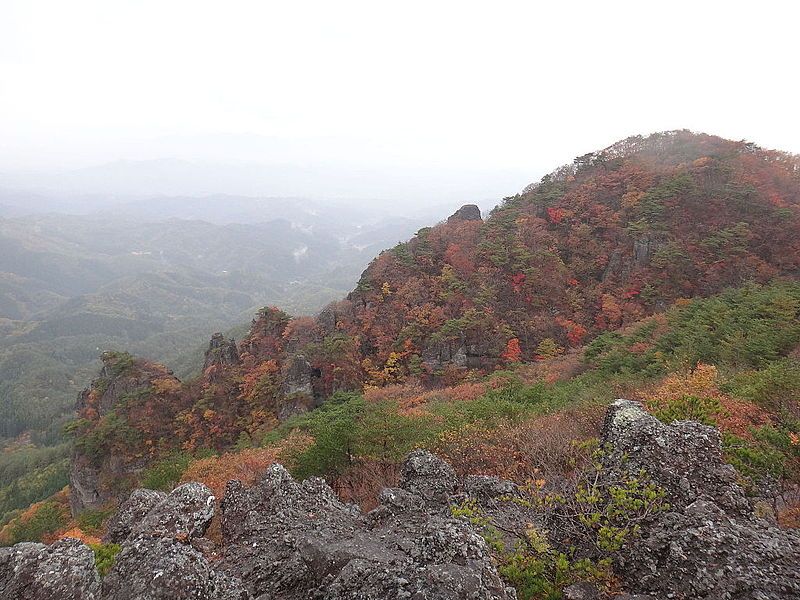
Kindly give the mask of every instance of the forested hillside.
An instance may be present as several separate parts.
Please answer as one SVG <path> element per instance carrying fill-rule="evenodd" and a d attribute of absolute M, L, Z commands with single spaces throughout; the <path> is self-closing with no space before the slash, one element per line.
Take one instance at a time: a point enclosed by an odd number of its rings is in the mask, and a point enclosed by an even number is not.
<path fill-rule="evenodd" d="M 122 348 L 166 362 L 185 374 L 197 369 L 204 341 L 214 331 L 246 323 L 259 306 L 272 303 L 299 314 L 313 312 L 351 287 L 371 254 L 392 241 L 403 237 L 414 227 L 411 221 L 379 220 L 345 230 L 332 220 L 330 228 L 307 229 L 282 220 L 250 225 L 238 224 L 219 225 L 189 220 L 147 221 L 101 216 L 46 215 L 0 221 L 0 437 L 12 437 L 24 431 L 49 429 L 48 440 L 59 432 L 58 417 L 71 410 L 75 396 L 98 367 L 97 357 L 104 350 Z M 362 240 L 373 233 L 376 239 Z"/>
<path fill-rule="evenodd" d="M 249 334 L 239 343 L 219 339 L 209 348 L 202 377 L 185 383 L 153 374 L 150 364 L 125 355 L 108 355 L 103 377 L 81 399 L 81 420 L 73 426 L 85 471 L 78 478 L 94 482 L 112 456 L 120 486 L 141 468 L 139 464 L 178 450 L 222 450 L 260 440 L 285 419 L 315 407 L 335 393 L 412 382 L 425 386 L 457 385 L 511 364 L 557 358 L 605 333 L 621 329 L 688 297 L 712 295 L 732 286 L 754 285 L 799 274 L 800 191 L 798 162 L 794 157 L 710 136 L 673 132 L 626 140 L 565 167 L 503 203 L 483 222 L 476 207 L 461 209 L 446 222 L 420 231 L 414 239 L 381 254 L 369 267 L 348 299 L 328 306 L 317 318 L 293 318 L 278 309 L 262 309 L 253 321 Z M 745 355 L 760 338 L 748 330 L 759 322 L 754 314 L 735 351 Z M 769 360 L 790 352 L 794 329 Z M 107 389 L 109 372 L 127 372 L 120 385 Z M 785 309 L 786 327 L 796 316 L 795 300 L 787 299 Z M 705 357 L 696 355 L 671 366 L 690 368 Z M 115 484 L 108 485 L 93 492 L 100 499 L 109 497 Z M 668 368 L 662 350 L 652 368 Z M 119 452 L 131 459 L 129 465 L 120 467 Z M 747 364 L 762 366 L 751 356 Z M 722 340 L 723 349 L 734 340 Z"/>
<path fill-rule="evenodd" d="M 560 598 L 566 584 L 589 579 L 610 592 L 619 588 L 621 550 L 634 546 L 641 527 L 657 516 L 646 512 L 664 499 L 664 490 L 638 476 L 601 491 L 586 473 L 604 468 L 600 417 L 615 396 L 638 400 L 663 423 L 689 419 L 717 427 L 722 435 L 716 452 L 727 482 L 777 526 L 792 528 L 800 523 L 800 173 L 798 157 L 705 135 L 681 131 L 631 138 L 577 160 L 506 200 L 483 221 L 477 206 L 466 205 L 445 222 L 418 231 L 414 239 L 383 252 L 371 263 L 346 299 L 328 305 L 315 317 L 293 317 L 278 308 L 261 308 L 240 342 L 215 334 L 205 354 L 201 376 L 182 380 L 161 364 L 123 352 L 105 352 L 101 374 L 78 396 L 78 418 L 67 426 L 73 444 L 69 489 L 16 514 L 0 534 L 6 542 L 57 537 L 68 530 L 81 537 L 103 534 L 113 508 L 137 486 L 168 490 L 181 481 L 201 481 L 220 496 L 229 478 L 255 484 L 268 465 L 280 460 L 295 477 L 324 476 L 341 498 L 371 509 L 381 488 L 398 483 L 403 456 L 415 448 L 427 448 L 448 461 L 458 476 L 479 474 L 505 478 L 520 484 L 520 506 L 580 511 L 579 532 L 533 524 L 512 547 L 501 542 L 502 526 L 467 500 L 448 509 L 481 531 L 504 578 L 522 598 Z M 575 535 L 591 544 L 591 550 L 575 550 Z M 218 525 L 208 534 L 219 543 Z"/>

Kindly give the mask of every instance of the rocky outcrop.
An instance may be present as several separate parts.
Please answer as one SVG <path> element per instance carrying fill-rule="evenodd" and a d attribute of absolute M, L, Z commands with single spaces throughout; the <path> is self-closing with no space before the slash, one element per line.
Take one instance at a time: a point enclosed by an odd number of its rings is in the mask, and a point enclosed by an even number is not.
<path fill-rule="evenodd" d="M 458 209 L 458 210 L 447 219 L 448 223 L 471 221 L 482 221 L 482 218 L 480 209 L 477 205 L 471 204 L 467 204 Z"/>
<path fill-rule="evenodd" d="M 457 477 L 450 465 L 426 451 L 415 450 L 403 462 L 399 487 L 382 490 L 377 508 L 364 515 L 358 507 L 341 502 L 323 479 L 296 481 L 281 464 L 270 467 L 260 482 L 248 488 L 236 481 L 229 482 L 221 506 L 221 545 L 203 537 L 216 511 L 212 491 L 198 483 L 187 483 L 167 494 L 137 489 L 114 516 L 106 539 L 122 545 L 112 569 L 100 583 L 90 549 L 77 540 L 62 540 L 50 546 L 25 543 L 0 551 L 0 597 L 57 600 L 223 600 L 295 600 L 314 598 L 329 600 L 371 600 L 400 598 L 512 600 L 517 595 L 501 581 L 478 521 L 453 517 L 455 507 L 487 519 L 509 549 L 532 527 L 545 532 L 548 514 L 513 483 L 486 476 Z M 640 522 L 641 530 L 613 555 L 615 573 L 628 592 L 617 599 L 789 600 L 800 596 L 800 534 L 777 528 L 755 516 L 730 466 L 723 462 L 717 430 L 688 420 L 666 425 L 648 414 L 638 403 L 620 399 L 609 407 L 603 430 L 604 466 L 596 473 L 600 486 L 608 486 L 622 477 L 642 477 L 642 472 L 664 491 L 667 508 Z M 610 597 L 590 582 L 574 582 L 563 591 L 566 598 L 604 600 Z"/>
<path fill-rule="evenodd" d="M 108 543 L 120 543 L 127 539 L 131 532 L 148 514 L 166 498 L 167 493 L 145 489 L 137 489 L 132 492 L 128 499 L 123 502 L 108 524 L 104 541 Z"/>
<path fill-rule="evenodd" d="M 613 448 L 605 459 L 609 473 L 626 472 L 633 475 L 645 470 L 653 481 L 663 488 L 670 506 L 669 510 L 643 527 L 641 538 L 622 550 L 617 569 L 632 590 L 660 598 L 691 599 L 787 599 L 800 597 L 800 534 L 777 528 L 755 516 L 745 495 L 736 482 L 736 474 L 732 467 L 723 462 L 719 432 L 715 429 L 692 421 L 681 421 L 666 425 L 644 411 L 638 403 L 619 399 L 610 406 L 604 426 L 604 441 Z"/>
<path fill-rule="evenodd" d="M 213 378 L 214 372 L 221 372 L 225 368 L 240 364 L 240 358 L 236 343 L 234 339 L 226 340 L 222 333 L 214 333 L 209 343 L 209 346 L 205 353 L 203 371 Z"/>
<path fill-rule="evenodd" d="M 98 377 L 84 390 L 79 394 L 76 407 L 79 416 L 93 410 L 100 417 L 105 416 L 127 397 L 137 394 L 152 387 L 154 381 L 169 381 L 179 388 L 180 382 L 171 372 L 160 365 L 135 359 L 124 353 L 105 353 L 102 358 L 103 366 Z M 73 516 L 88 509 L 100 509 L 117 497 L 117 484 L 136 476 L 146 465 L 146 461 L 111 455 L 97 457 L 83 451 L 77 445 L 71 457 L 70 480 L 70 504 Z"/>
<path fill-rule="evenodd" d="M 279 420 L 284 421 L 290 417 L 307 411 L 319 405 L 321 399 L 315 394 L 314 385 L 314 380 L 320 377 L 320 369 L 315 369 L 304 355 L 296 354 L 285 362 L 281 378 L 281 386 L 282 398 L 276 410 L 276 415 Z"/>
<path fill-rule="evenodd" d="M 245 600 L 249 597 L 241 584 L 214 568 L 213 564 L 193 547 L 168 538 L 136 538 L 124 544 L 123 548 L 116 558 L 114 566 L 102 583 L 102 600 Z"/>
<path fill-rule="evenodd" d="M 497 364 L 500 358 L 497 350 L 492 348 L 490 341 L 485 338 L 481 339 L 478 335 L 462 333 L 451 339 L 440 341 L 431 341 L 424 349 L 422 355 L 423 361 L 428 368 L 435 371 L 449 365 L 464 369 L 473 369 L 488 368 Z"/>
<path fill-rule="evenodd" d="M 10 548 L 0 548 L 0 598 L 6 599 L 43 600 L 100 600 L 100 579 L 95 566 L 94 554 L 90 548 L 78 540 L 66 538 L 48 546 L 36 543 L 20 543 Z"/>
<path fill-rule="evenodd" d="M 102 581 L 102 600 L 244 600 L 248 597 L 241 583 L 219 571 L 200 551 L 206 544 L 200 542 L 215 513 L 215 498 L 207 487 L 198 483 L 188 483 L 178 487 L 169 494 L 159 494 L 144 490 L 136 490 L 118 512 L 113 523 L 115 538 L 123 546 L 111 570 Z"/>
<path fill-rule="evenodd" d="M 222 506 L 224 550 L 223 568 L 230 574 L 242 580 L 253 597 L 299 600 L 307 598 L 346 599 L 418 598 L 457 599 L 465 598 L 502 600 L 515 597 L 513 591 L 505 587 L 492 563 L 487 545 L 468 523 L 450 516 L 447 498 L 456 488 L 455 475 L 449 466 L 426 452 L 414 452 L 404 464 L 401 488 L 384 490 L 380 496 L 381 506 L 363 516 L 356 506 L 341 503 L 324 481 L 314 478 L 297 483 L 281 465 L 273 465 L 259 484 L 247 490 L 238 482 L 229 483 Z"/>

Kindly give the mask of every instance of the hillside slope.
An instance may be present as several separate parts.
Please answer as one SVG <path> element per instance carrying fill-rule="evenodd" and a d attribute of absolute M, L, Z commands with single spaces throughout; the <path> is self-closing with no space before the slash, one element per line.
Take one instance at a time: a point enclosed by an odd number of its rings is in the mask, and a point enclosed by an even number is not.
<path fill-rule="evenodd" d="M 491 368 L 505 361 L 533 358 L 559 347 L 575 346 L 603 331 L 612 330 L 663 309 L 679 298 L 708 295 L 748 281 L 764 282 L 779 276 L 797 277 L 800 270 L 800 158 L 714 137 L 681 131 L 627 139 L 599 152 L 583 156 L 505 201 L 484 221 L 456 219 L 420 231 L 414 239 L 380 255 L 368 268 L 348 300 L 336 306 L 338 330 L 357 342 L 359 357 L 368 360 L 366 379 L 380 384 L 410 375 L 438 374 L 446 367 Z"/>
<path fill-rule="evenodd" d="M 317 318 L 292 318 L 277 309 L 262 309 L 239 345 L 218 337 L 211 341 L 202 377 L 182 384 L 136 386 L 133 397 L 107 398 L 107 377 L 100 378 L 82 398 L 95 398 L 99 405 L 81 401 L 81 420 L 73 427 L 78 437 L 76 465 L 95 465 L 72 478 L 97 492 L 93 505 L 102 504 L 139 472 L 142 463 L 176 451 L 223 450 L 262 439 L 281 422 L 318 405 L 337 392 L 415 381 L 423 385 L 452 385 L 503 366 L 539 358 L 553 358 L 598 336 L 642 319 L 684 297 L 709 295 L 736 284 L 796 277 L 800 263 L 800 170 L 794 157 L 704 135 L 675 132 L 627 140 L 557 171 L 496 209 L 484 223 L 475 207 L 465 207 L 444 223 L 420 231 L 414 239 L 378 256 L 347 300 L 328 306 Z M 126 457 L 112 477 L 98 478 L 93 470 L 110 456 Z M 763 316 L 782 322 L 798 316 L 792 299 L 782 312 Z M 126 356 L 138 378 L 143 363 Z M 695 354 L 683 366 L 691 368 L 704 357 Z M 114 371 L 118 355 L 112 355 L 105 369 Z M 785 342 L 777 354 L 790 351 Z"/>

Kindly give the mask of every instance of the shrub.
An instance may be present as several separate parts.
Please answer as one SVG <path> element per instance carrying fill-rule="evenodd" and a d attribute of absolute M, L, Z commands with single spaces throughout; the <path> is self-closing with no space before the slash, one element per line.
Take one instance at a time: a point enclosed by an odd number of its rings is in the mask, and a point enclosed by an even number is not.
<path fill-rule="evenodd" d="M 141 478 L 141 485 L 149 489 L 165 491 L 171 491 L 179 481 L 193 459 L 192 454 L 181 452 L 176 452 L 158 461 L 150 466 L 143 474 Z"/>
<path fill-rule="evenodd" d="M 662 404 L 653 414 L 662 421 L 668 423 L 678 420 L 693 420 L 708 425 L 716 425 L 718 416 L 723 412 L 719 399 L 685 395 L 676 399 L 668 400 Z"/>
<path fill-rule="evenodd" d="M 109 509 L 87 510 L 79 514 L 76 519 L 81 529 L 90 534 L 98 534 L 102 529 L 104 523 L 114 512 L 115 508 L 107 508 Z"/>
<path fill-rule="evenodd" d="M 760 370 L 743 372 L 735 375 L 731 381 L 722 386 L 725 391 L 751 401 L 775 413 L 780 417 L 791 416 L 795 418 L 800 418 L 800 361 L 791 358 L 787 358 L 775 362 Z"/>
<path fill-rule="evenodd" d="M 95 564 L 101 577 L 103 577 L 112 569 L 116 556 L 121 550 L 121 546 L 117 544 L 92 544 L 91 547 L 95 556 Z"/>
<path fill-rule="evenodd" d="M 48 500 L 32 506 L 15 520 L 11 522 L 3 532 L 3 542 L 11 545 L 25 541 L 39 542 L 44 541 L 66 525 L 69 520 L 69 514 L 66 505 L 54 500 Z"/>

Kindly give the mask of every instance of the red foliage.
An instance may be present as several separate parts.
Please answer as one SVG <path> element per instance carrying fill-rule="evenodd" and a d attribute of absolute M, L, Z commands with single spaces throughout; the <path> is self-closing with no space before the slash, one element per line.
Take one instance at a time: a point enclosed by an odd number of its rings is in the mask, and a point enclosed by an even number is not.
<path fill-rule="evenodd" d="M 548 218 L 551 223 L 556 224 L 561 223 L 565 216 L 566 212 L 564 209 L 560 208 L 548 207 L 547 210 Z"/>
<path fill-rule="evenodd" d="M 501 356 L 508 363 L 513 363 L 520 362 L 522 356 L 522 352 L 518 338 L 513 338 L 508 341 L 505 349 Z"/>

